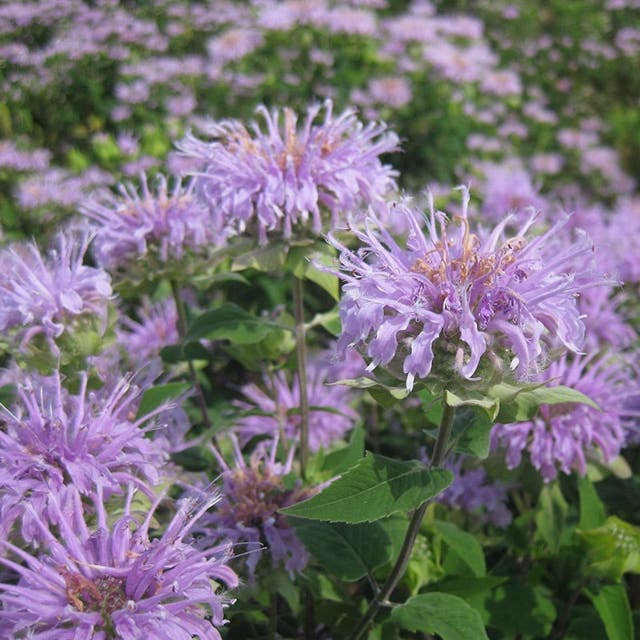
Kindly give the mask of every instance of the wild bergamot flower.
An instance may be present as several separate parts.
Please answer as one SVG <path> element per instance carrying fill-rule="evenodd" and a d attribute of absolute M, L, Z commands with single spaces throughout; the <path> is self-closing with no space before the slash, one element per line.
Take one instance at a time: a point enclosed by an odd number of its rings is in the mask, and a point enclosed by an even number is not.
<path fill-rule="evenodd" d="M 248 129 L 236 119 L 210 123 L 203 131 L 212 139 L 206 142 L 190 135 L 180 145 L 182 152 L 200 163 L 201 169 L 196 175 L 199 192 L 216 219 L 216 229 L 221 232 L 231 226 L 235 231 L 255 234 L 261 244 L 266 244 L 268 234 L 273 233 L 288 238 L 300 233 L 300 227 L 317 235 L 334 225 L 349 212 L 354 212 L 365 203 L 381 202 L 386 192 L 395 187 L 395 172 L 380 161 L 379 155 L 396 150 L 398 141 L 396 134 L 386 131 L 386 125 L 376 123 L 362 124 L 352 109 L 334 117 L 331 101 L 324 102 L 324 119 L 317 121 L 322 105 L 309 107 L 302 126 L 298 126 L 298 116 L 291 108 L 269 112 L 263 105 L 258 110 L 266 126 L 264 130 L 255 122 Z"/>
<path fill-rule="evenodd" d="M 468 381 L 482 376 L 482 363 L 487 361 L 492 369 L 501 368 L 505 360 L 520 378 L 529 377 L 544 360 L 551 346 L 559 346 L 578 352 L 584 340 L 584 326 L 575 299 L 581 290 L 603 280 L 592 274 L 583 272 L 577 277 L 572 267 L 577 257 L 592 252 L 592 244 L 583 233 L 570 245 L 560 245 L 553 239 L 567 220 L 561 220 L 545 233 L 528 240 L 524 237 L 533 223 L 533 217 L 512 237 L 505 237 L 505 229 L 510 220 L 508 216 L 489 233 L 473 233 L 467 214 L 469 194 L 464 188 L 462 212 L 450 220 L 432 207 L 424 232 L 422 215 L 403 205 L 398 206 L 406 215 L 410 228 L 405 247 L 398 243 L 372 213 L 363 229 L 352 229 L 363 246 L 353 251 L 331 236 L 329 241 L 340 250 L 341 278 L 345 281 L 340 308 L 342 327 L 339 348 L 358 347 L 368 358 L 370 371 L 379 366 L 386 367 L 405 379 L 407 389 L 412 389 L 415 380 L 435 375 L 450 384 L 453 371 Z"/>
<path fill-rule="evenodd" d="M 59 523 L 60 537 L 55 537 L 40 514 L 31 507 L 31 517 L 40 530 L 39 537 L 43 542 L 41 550 L 30 553 L 8 543 L 0 543 L 11 555 L 0 554 L 0 563 L 12 570 L 18 578 L 12 582 L 0 582 L 2 630 L 12 638 L 71 640 L 164 640 L 168 638 L 179 640 L 221 640 L 217 628 L 224 624 L 224 607 L 232 601 L 219 593 L 219 582 L 233 589 L 238 583 L 237 575 L 227 566 L 231 548 L 227 544 L 200 550 L 187 537 L 198 517 L 218 500 L 216 494 L 200 506 L 188 500 L 182 503 L 162 534 L 153 538 L 150 531 L 159 498 L 144 517 L 137 516 L 132 506 L 134 492 L 130 489 L 124 501 L 122 515 L 111 525 L 99 489 L 94 496 L 95 527 L 87 524 L 83 505 L 78 496 L 64 511 L 55 499 L 50 507 Z"/>

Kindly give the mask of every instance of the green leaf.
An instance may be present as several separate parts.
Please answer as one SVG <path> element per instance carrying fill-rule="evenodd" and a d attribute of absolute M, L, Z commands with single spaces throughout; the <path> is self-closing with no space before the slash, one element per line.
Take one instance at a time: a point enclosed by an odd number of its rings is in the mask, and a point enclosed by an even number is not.
<path fill-rule="evenodd" d="M 360 389 L 366 389 L 376 402 L 385 408 L 390 408 L 399 401 L 407 397 L 409 393 L 405 387 L 397 387 L 384 384 L 372 378 L 362 376 L 362 377 L 351 379 L 343 379 L 327 384 L 332 385 L 343 385 Z"/>
<path fill-rule="evenodd" d="M 604 506 L 599 497 L 592 482 L 586 477 L 578 477 L 578 484 L 580 511 L 580 518 L 578 528 L 582 530 L 594 529 L 604 524 L 606 517 Z"/>
<path fill-rule="evenodd" d="M 429 469 L 417 461 L 403 462 L 377 455 L 369 454 L 354 467 L 349 470 L 320 493 L 309 499 L 284 509 L 284 513 L 306 518 L 331 521 L 356 523 L 376 521 L 395 512 L 406 512 L 419 506 L 445 489 L 453 480 L 452 472 L 444 469 Z"/>
<path fill-rule="evenodd" d="M 177 398 L 191 388 L 190 383 L 176 382 L 172 382 L 162 385 L 155 386 L 145 391 L 141 399 L 137 413 L 136 420 L 147 415 L 165 403 Z"/>
<path fill-rule="evenodd" d="M 553 483 L 542 488 L 539 499 L 539 507 L 536 515 L 537 533 L 538 537 L 548 545 L 550 551 L 554 553 L 558 551 L 561 543 L 561 540 L 566 528 L 566 520 L 569 508 L 567 503 L 562 494 L 560 487 L 558 483 Z"/>
<path fill-rule="evenodd" d="M 426 633 L 437 634 L 444 640 L 489 640 L 479 613 L 459 597 L 444 593 L 426 593 L 411 597 L 406 603 L 394 608 L 390 617 L 400 626 L 411 631 L 418 631 Z"/>
<path fill-rule="evenodd" d="M 549 592 L 543 587 L 532 587 L 527 584 L 512 581 L 494 589 L 487 601 L 486 607 L 490 615 L 488 626 L 498 629 L 504 633 L 503 637 L 512 638 L 519 636 L 523 638 L 546 638 L 551 630 L 553 623 L 556 618 L 556 611 Z"/>
<path fill-rule="evenodd" d="M 320 563 L 324 569 L 341 579 L 348 581 L 358 580 L 389 561 L 393 548 L 390 536 L 380 522 L 352 524 L 326 522 L 289 517 L 288 519 L 295 529 L 298 536 L 307 549 Z"/>
<path fill-rule="evenodd" d="M 312 320 L 307 324 L 306 328 L 309 329 L 319 325 L 321 326 L 327 331 L 334 336 L 338 336 L 341 331 L 341 322 L 338 308 L 337 307 L 329 311 L 316 314 Z"/>
<path fill-rule="evenodd" d="M 490 451 L 490 435 L 493 424 L 485 410 L 475 406 L 464 406 L 456 411 L 452 435 L 453 445 L 453 451 L 485 460 L 488 456 Z"/>
<path fill-rule="evenodd" d="M 596 593 L 587 591 L 587 595 L 591 600 L 605 626 L 608 640 L 634 640 L 634 626 L 630 607 L 626 591 L 623 585 L 605 585 Z"/>
<path fill-rule="evenodd" d="M 261 341 L 274 329 L 281 330 L 286 328 L 253 315 L 235 304 L 231 303 L 223 303 L 222 305 L 201 315 L 192 322 L 185 338 L 185 342 L 195 341 L 204 338 L 215 340 L 225 339 L 237 344 L 255 344 Z"/>
<path fill-rule="evenodd" d="M 285 265 L 288 248 L 285 244 L 273 242 L 261 247 L 245 252 L 237 256 L 233 259 L 231 267 L 233 271 L 237 271 L 250 268 L 264 272 L 275 272 L 281 270 Z"/>
<path fill-rule="evenodd" d="M 445 592 L 466 599 L 489 592 L 493 589 L 507 581 L 508 577 L 492 576 L 473 577 L 467 576 L 462 577 L 448 577 L 438 583 L 435 587 L 439 592 Z"/>
<path fill-rule="evenodd" d="M 490 387 L 488 395 L 493 398 L 499 400 L 499 411 L 494 421 L 502 423 L 514 423 L 528 420 L 534 417 L 541 405 L 551 405 L 572 403 L 585 404 L 599 410 L 599 406 L 587 396 L 576 390 L 562 385 L 552 386 L 534 386 L 530 385 L 523 387 L 503 383 Z"/>
<path fill-rule="evenodd" d="M 435 529 L 442 537 L 445 542 L 450 548 L 469 569 L 474 577 L 481 577 L 486 575 L 486 569 L 485 560 L 482 547 L 478 541 L 473 535 L 462 530 L 452 523 L 437 520 L 434 524 Z"/>
<path fill-rule="evenodd" d="M 327 454 L 324 459 L 321 469 L 335 475 L 342 473 L 356 464 L 364 457 L 365 433 L 362 427 L 358 426 L 354 430 L 347 446 Z"/>
<path fill-rule="evenodd" d="M 339 280 L 337 276 L 329 272 L 317 268 L 316 264 L 328 266 L 335 260 L 335 250 L 325 242 L 317 242 L 312 245 L 291 247 L 286 260 L 286 268 L 293 273 L 296 277 L 310 280 L 326 291 L 337 301 L 339 300 Z"/>
<path fill-rule="evenodd" d="M 585 546 L 587 558 L 591 571 L 597 575 L 615 581 L 619 581 L 625 572 L 640 573 L 640 528 L 630 524 L 615 516 L 610 516 L 603 525 L 594 529 L 584 530 L 576 529 L 576 534 L 582 539 Z"/>
<path fill-rule="evenodd" d="M 479 397 L 469 397 L 463 398 L 447 390 L 445 393 L 445 403 L 450 406 L 456 408 L 464 406 L 474 406 L 483 409 L 492 420 L 495 420 L 499 407 L 499 403 L 495 398 L 478 396 Z"/>

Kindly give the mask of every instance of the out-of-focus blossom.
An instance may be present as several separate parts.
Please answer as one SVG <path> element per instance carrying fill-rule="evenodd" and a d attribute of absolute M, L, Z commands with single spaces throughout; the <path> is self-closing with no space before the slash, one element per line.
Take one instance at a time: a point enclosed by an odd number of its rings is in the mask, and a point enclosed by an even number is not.
<path fill-rule="evenodd" d="M 0 562 L 18 575 L 16 583 L 0 582 L 0 598 L 4 628 L 10 637 L 51 638 L 62 640 L 132 639 L 136 638 L 190 640 L 196 636 L 204 640 L 220 640 L 219 627 L 224 624 L 224 608 L 233 601 L 218 592 L 218 583 L 223 582 L 228 589 L 238 586 L 238 577 L 227 565 L 230 555 L 230 545 L 222 545 L 200 550 L 187 538 L 198 518 L 219 499 L 215 494 L 201 506 L 187 500 L 182 503 L 161 537 L 151 537 L 150 530 L 159 498 L 143 518 L 136 514 L 133 505 L 133 491 L 129 490 L 123 505 L 123 514 L 111 525 L 99 489 L 95 495 L 96 524 L 92 527 L 87 526 L 82 504 L 77 495 L 67 511 L 52 498 L 51 509 L 60 529 L 59 539 L 53 535 L 41 513 L 29 506 L 30 515 L 45 545 L 39 553 L 29 553 L 8 543 L 2 546 L 11 551 L 15 560 L 0 554 Z"/>
<path fill-rule="evenodd" d="M 534 419 L 522 423 L 496 425 L 492 432 L 492 441 L 494 448 L 503 447 L 506 451 L 507 466 L 512 469 L 520 465 L 524 451 L 528 453 L 532 464 L 540 473 L 545 482 L 555 479 L 559 469 L 567 475 L 575 471 L 581 475 L 585 475 L 588 456 L 600 456 L 607 463 L 617 456 L 627 437 L 627 432 L 637 414 L 627 410 L 626 401 L 638 392 L 638 385 L 629 366 L 621 359 L 610 359 L 579 356 L 572 359 L 564 357 L 552 364 L 544 376 L 551 386 L 562 384 L 581 392 L 598 404 L 600 410 L 585 404 L 570 403 L 553 405 L 542 405 Z"/>
<path fill-rule="evenodd" d="M 236 422 L 235 429 L 244 444 L 253 437 L 265 435 L 273 438 L 279 434 L 289 441 L 298 442 L 300 437 L 300 395 L 298 375 L 290 384 L 284 372 L 280 371 L 271 376 L 264 375 L 262 388 L 255 384 L 247 384 L 241 389 L 245 399 L 237 402 L 237 406 L 245 411 L 258 410 L 260 414 L 244 416 Z M 307 364 L 307 391 L 310 408 L 309 417 L 309 447 L 311 451 L 329 447 L 343 436 L 352 428 L 357 415 L 350 405 L 354 395 L 351 389 L 342 385 L 327 386 L 326 381 L 330 372 L 330 362 L 321 359 L 311 360 Z"/>
<path fill-rule="evenodd" d="M 151 303 L 145 299 L 143 306 L 138 310 L 138 322 L 124 315 L 121 319 L 122 329 L 118 331 L 118 343 L 125 351 L 133 367 L 137 369 L 146 365 L 152 360 L 159 357 L 162 349 L 167 346 L 177 344 L 179 340 L 177 311 L 173 298 L 168 298 L 159 302 Z"/>
<path fill-rule="evenodd" d="M 412 98 L 412 92 L 411 87 L 406 78 L 394 76 L 386 76 L 372 79 L 368 85 L 368 89 L 370 100 L 374 103 L 386 105 L 392 108 L 400 108 L 405 106 L 411 102 Z"/>
<path fill-rule="evenodd" d="M 43 337 L 55 355 L 59 352 L 55 342 L 66 330 L 71 330 L 84 319 L 96 320 L 97 328 L 103 332 L 107 329 L 109 304 L 112 294 L 110 276 L 101 269 L 84 265 L 83 261 L 92 237 L 86 229 L 77 228 L 57 233 L 50 251 L 43 257 L 35 243 L 14 244 L 0 251 L 0 331 L 17 330 L 18 337 L 24 347 L 36 337 Z"/>
<path fill-rule="evenodd" d="M 231 435 L 234 453 L 234 465 L 230 467 L 214 447 L 213 451 L 222 469 L 222 497 L 215 511 L 203 518 L 203 533 L 214 540 L 229 538 L 237 549 L 246 544 L 246 565 L 250 580 L 254 575 L 265 545 L 274 567 L 282 563 L 290 574 L 303 570 L 309 559 L 308 553 L 279 510 L 312 496 L 317 490 L 302 487 L 286 488 L 285 477 L 291 472 L 294 449 L 292 448 L 284 464 L 276 462 L 278 438 L 274 440 L 269 449 L 264 444 L 255 450 L 248 463 L 244 459 L 236 439 Z"/>
<path fill-rule="evenodd" d="M 107 269 L 125 268 L 143 257 L 148 257 L 161 264 L 171 261 L 178 261 L 187 253 L 203 250 L 220 240 L 214 233 L 211 217 L 207 208 L 201 204 L 194 192 L 192 181 L 185 188 L 178 179 L 171 190 L 164 176 L 159 175 L 156 193 L 150 189 L 146 176 L 142 174 L 141 194 L 131 185 L 121 185 L 119 195 L 106 191 L 101 192 L 82 204 L 81 212 L 97 223 L 96 237 L 93 250 L 98 262 Z"/>
<path fill-rule="evenodd" d="M 214 64 L 221 66 L 230 62 L 238 60 L 259 48 L 263 44 L 264 36 L 262 32 L 253 28 L 239 27 L 226 30 L 220 34 L 210 39 L 207 44 L 207 51 Z"/>
<path fill-rule="evenodd" d="M 340 308 L 343 329 L 338 348 L 358 347 L 367 355 L 370 371 L 382 365 L 405 379 L 407 389 L 411 389 L 416 378 L 422 379 L 432 375 L 451 383 L 453 370 L 466 379 L 482 378 L 481 360 L 492 369 L 502 368 L 505 360 L 519 378 L 531 376 L 547 355 L 549 343 L 559 343 L 569 350 L 580 351 L 584 338 L 584 326 L 575 299 L 578 292 L 605 280 L 591 272 L 581 273 L 579 278 L 571 271 L 576 258 L 592 253 L 592 244 L 584 234 L 571 245 L 559 245 L 553 239 L 567 222 L 564 218 L 546 232 L 527 242 L 525 235 L 534 221 L 533 216 L 510 239 L 503 233 L 510 220 L 508 216 L 492 231 L 482 235 L 472 234 L 467 214 L 469 195 L 465 189 L 461 214 L 449 222 L 442 212 L 435 212 L 431 201 L 426 236 L 422 224 L 422 216 L 409 208 L 404 208 L 410 227 L 406 247 L 401 247 L 372 214 L 364 231 L 353 229 L 363 247 L 353 252 L 330 236 L 331 243 L 340 250 L 341 278 L 345 281 Z"/>
<path fill-rule="evenodd" d="M 466 467 L 468 460 L 463 454 L 445 459 L 444 467 L 452 472 L 454 476 L 453 483 L 436 497 L 435 501 L 454 509 L 460 509 L 479 521 L 483 523 L 490 523 L 498 527 L 505 527 L 509 525 L 512 519 L 512 515 L 507 506 L 509 485 L 503 482 L 490 480 L 484 468 L 478 466 Z M 430 458 L 423 454 L 422 459 L 428 463 Z"/>
<path fill-rule="evenodd" d="M 480 166 L 484 179 L 481 189 L 484 196 L 482 210 L 483 215 L 492 222 L 497 223 L 510 213 L 517 213 L 526 216 L 528 208 L 546 209 L 546 202 L 532 183 L 529 175 L 519 162 L 513 162 L 493 163 L 485 162 Z"/>
<path fill-rule="evenodd" d="M 260 107 L 259 112 L 267 125 L 265 131 L 255 122 L 249 130 L 237 120 L 226 120 L 209 124 L 205 131 L 213 140 L 208 142 L 189 136 L 179 145 L 183 153 L 200 161 L 202 170 L 196 174 L 200 193 L 211 209 L 216 219 L 216 229 L 221 231 L 232 225 L 237 231 L 254 233 L 261 244 L 267 243 L 268 233 L 278 233 L 288 238 L 299 231 L 299 227 L 310 227 L 311 233 L 318 234 L 337 223 L 364 203 L 380 203 L 387 191 L 395 186 L 393 170 L 380 162 L 379 155 L 396 150 L 398 138 L 381 124 L 362 125 L 351 109 L 334 118 L 331 102 L 326 101 L 324 119 L 315 123 L 322 105 L 311 106 L 302 125 L 297 127 L 297 116 L 292 109 L 284 109 L 283 114 Z"/>
<path fill-rule="evenodd" d="M 0 168 L 6 168 L 18 171 L 42 171 L 48 168 L 51 154 L 48 150 L 44 149 L 26 150 L 19 150 L 11 141 L 5 140 L 0 140 Z"/>

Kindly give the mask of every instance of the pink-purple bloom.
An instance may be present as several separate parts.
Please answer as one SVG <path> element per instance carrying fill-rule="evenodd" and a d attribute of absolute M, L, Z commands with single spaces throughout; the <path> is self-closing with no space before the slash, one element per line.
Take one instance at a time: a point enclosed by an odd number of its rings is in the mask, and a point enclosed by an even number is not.
<path fill-rule="evenodd" d="M 302 124 L 298 127 L 298 117 L 292 109 L 268 111 L 264 106 L 257 109 L 266 126 L 264 130 L 258 123 L 252 123 L 248 129 L 236 119 L 210 123 L 204 130 L 212 141 L 204 141 L 190 135 L 180 145 L 182 152 L 200 161 L 201 171 L 196 173 L 200 193 L 216 220 L 216 229 L 221 232 L 231 227 L 236 232 L 254 233 L 261 244 L 265 244 L 270 232 L 288 238 L 309 227 L 314 235 L 326 231 L 329 221 L 332 226 L 366 203 L 381 202 L 385 194 L 395 186 L 393 170 L 380 162 L 379 155 L 396 150 L 398 138 L 382 124 L 370 123 L 364 127 L 352 109 L 334 117 L 331 101 L 324 102 L 324 118 L 316 123 L 323 105 L 310 106 Z"/>
<path fill-rule="evenodd" d="M 70 330 L 84 320 L 92 321 L 96 328 L 104 333 L 108 324 L 108 310 L 112 293 L 110 276 L 103 270 L 83 264 L 92 236 L 84 229 L 77 228 L 59 232 L 47 254 L 43 255 L 35 243 L 14 244 L 0 251 L 0 332 L 15 331 L 23 347 L 37 337 L 43 337 L 55 355 L 59 351 L 55 342 L 65 331 Z"/>
<path fill-rule="evenodd" d="M 511 470 L 520 464 L 524 453 L 528 452 L 531 463 L 540 473 L 545 482 L 555 479 L 559 470 L 567 474 L 574 472 L 584 475 L 587 469 L 587 461 L 590 457 L 610 462 L 616 457 L 627 438 L 638 412 L 629 408 L 627 401 L 637 393 L 637 384 L 628 365 L 623 359 L 612 359 L 580 356 L 572 359 L 565 356 L 552 364 L 544 376 L 550 386 L 561 384 L 581 392 L 598 404 L 599 410 L 587 404 L 571 403 L 541 406 L 536 416 L 529 421 L 512 424 L 497 424 L 492 431 L 493 447 L 505 448 L 507 465 Z"/>
<path fill-rule="evenodd" d="M 167 456 L 161 447 L 144 434 L 151 429 L 157 428 L 157 422 L 152 419 L 165 408 L 160 408 L 147 415 L 135 418 L 141 391 L 134 386 L 129 378 L 122 378 L 114 388 L 91 392 L 88 388 L 88 375 L 81 374 L 79 392 L 72 393 L 63 388 L 63 377 L 57 373 L 50 377 L 30 376 L 19 383 L 17 402 L 9 409 L 1 406 L 0 413 L 4 426 L 0 433 L 0 518 L 5 536 L 16 519 L 21 518 L 21 537 L 29 542 L 37 539 L 38 529 L 31 516 L 34 512 L 45 521 L 52 519 L 51 502 L 55 499 L 65 504 L 74 491 L 86 497 L 99 486 L 105 497 L 121 492 L 123 486 L 132 483 L 146 490 L 159 480 L 161 468 Z"/>
<path fill-rule="evenodd" d="M 221 640 L 218 628 L 224 624 L 224 608 L 232 601 L 218 591 L 220 581 L 229 589 L 238 585 L 237 576 L 227 565 L 230 555 L 229 544 L 199 549 L 189 539 L 189 533 L 197 519 L 218 500 L 216 494 L 199 506 L 188 499 L 182 503 L 160 537 L 151 536 L 158 498 L 144 517 L 138 516 L 133 505 L 134 492 L 130 488 L 123 502 L 123 514 L 111 525 L 99 489 L 94 498 L 96 525 L 88 526 L 83 507 L 78 496 L 65 511 L 54 497 L 50 505 L 59 523 L 60 538 L 56 539 L 39 512 L 28 506 L 31 517 L 44 543 L 42 551 L 30 553 L 6 542 L 2 546 L 11 551 L 15 560 L 0 554 L 0 561 L 18 576 L 17 581 L 0 583 L 0 593 L 2 629 L 13 638 L 25 637 L 41 640 L 131 640 L 143 638 L 150 640 L 191 640 L 196 636 L 202 640 Z"/>
<path fill-rule="evenodd" d="M 584 340 L 584 326 L 576 302 L 576 295 L 589 286 L 602 283 L 602 279 L 587 271 L 577 275 L 571 271 L 577 257 L 590 254 L 594 247 L 583 233 L 570 245 L 557 244 L 554 239 L 567 220 L 561 220 L 545 233 L 527 241 L 524 237 L 534 221 L 533 216 L 511 237 L 506 237 L 505 230 L 510 221 L 509 215 L 489 233 L 472 233 L 467 214 L 469 195 L 464 189 L 462 213 L 449 221 L 444 213 L 434 211 L 432 200 L 425 234 L 422 215 L 401 205 L 410 227 L 405 247 L 400 245 L 372 214 L 368 219 L 364 230 L 353 229 L 362 246 L 354 252 L 331 237 L 332 244 L 340 250 L 341 278 L 345 281 L 340 308 L 343 329 L 338 349 L 359 348 L 369 360 L 369 368 L 386 367 L 405 379 L 407 389 L 412 389 L 415 378 L 422 379 L 435 374 L 450 383 L 453 371 L 469 381 L 482 376 L 481 362 L 487 362 L 494 372 L 505 361 L 520 379 L 531 376 L 543 362 L 551 343 L 578 352 Z"/>
<path fill-rule="evenodd" d="M 187 253 L 202 251 L 222 240 L 215 234 L 211 217 L 207 208 L 201 204 L 195 194 L 192 181 L 185 187 L 179 179 L 170 187 L 166 178 L 160 174 L 157 178 L 157 188 L 153 192 L 144 173 L 141 178 L 141 193 L 132 184 L 120 185 L 119 195 L 108 191 L 100 192 L 82 205 L 81 210 L 86 216 L 95 221 L 97 228 L 93 250 L 97 261 L 104 267 L 111 270 L 126 268 L 141 258 L 151 259 L 154 264 L 162 266 L 170 261 L 180 261 Z"/>

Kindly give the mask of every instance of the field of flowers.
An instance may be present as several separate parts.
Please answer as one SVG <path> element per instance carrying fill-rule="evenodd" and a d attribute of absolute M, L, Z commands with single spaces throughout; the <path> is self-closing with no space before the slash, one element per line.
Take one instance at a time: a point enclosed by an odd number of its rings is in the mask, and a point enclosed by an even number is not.
<path fill-rule="evenodd" d="M 0 638 L 40 640 L 396 640 L 635 640 L 640 632 L 640 0 L 195 0 L 0 0 Z"/>

